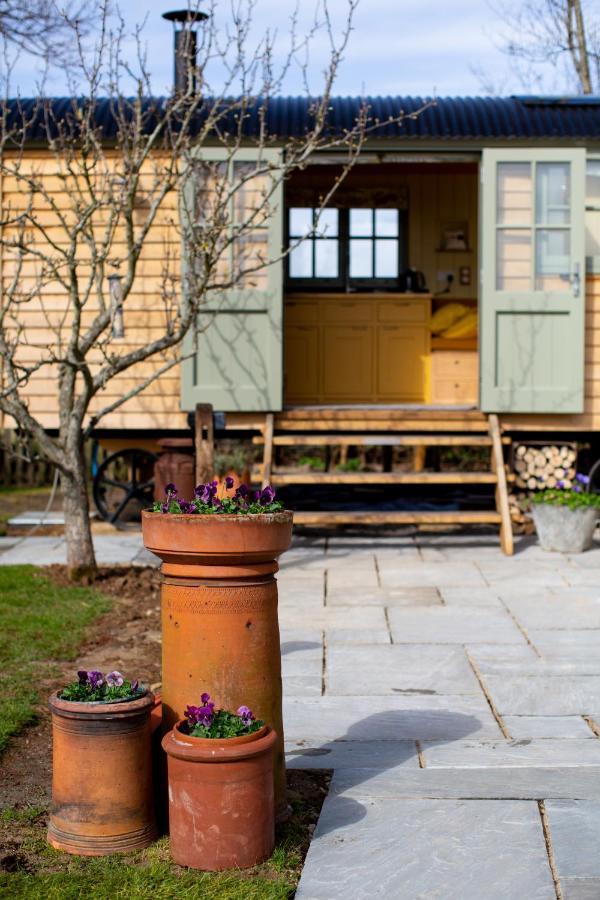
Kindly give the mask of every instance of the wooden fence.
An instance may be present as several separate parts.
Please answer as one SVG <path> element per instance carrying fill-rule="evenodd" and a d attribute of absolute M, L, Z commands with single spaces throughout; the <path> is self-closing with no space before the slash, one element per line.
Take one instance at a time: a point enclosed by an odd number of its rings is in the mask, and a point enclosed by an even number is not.
<path fill-rule="evenodd" d="M 5 429 L 0 434 L 0 485 L 4 487 L 40 487 L 52 485 L 54 470 L 51 464 L 39 456 L 35 445 L 17 436 L 13 430 Z"/>

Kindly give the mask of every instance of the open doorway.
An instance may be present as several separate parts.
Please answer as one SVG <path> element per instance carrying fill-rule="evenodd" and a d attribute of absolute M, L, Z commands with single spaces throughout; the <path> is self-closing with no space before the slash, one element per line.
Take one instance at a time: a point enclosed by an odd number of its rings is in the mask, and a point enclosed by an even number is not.
<path fill-rule="evenodd" d="M 456 162 L 441 158 L 396 154 L 393 161 L 358 163 L 335 194 L 330 207 L 317 218 L 315 211 L 341 169 L 333 162 L 318 163 L 295 175 L 286 186 L 285 237 L 293 246 L 295 237 L 310 236 L 290 254 L 285 274 L 284 364 L 285 404 L 290 405 L 365 404 L 382 405 L 406 404 L 478 407 L 478 286 L 477 282 L 478 198 L 478 159 Z"/>

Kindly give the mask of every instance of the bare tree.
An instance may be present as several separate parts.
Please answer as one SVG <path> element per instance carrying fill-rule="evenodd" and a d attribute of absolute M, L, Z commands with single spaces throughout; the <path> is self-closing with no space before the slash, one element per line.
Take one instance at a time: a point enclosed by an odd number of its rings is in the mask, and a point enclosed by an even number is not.
<path fill-rule="evenodd" d="M 80 35 L 89 28 L 96 5 L 90 0 L 76 0 L 59 5 L 52 0 L 0 0 L 0 35 L 6 43 L 17 47 L 29 54 L 49 60 L 58 57 L 63 59 L 70 50 L 73 40 L 73 26 L 77 26 Z"/>
<path fill-rule="evenodd" d="M 327 11 L 322 23 L 331 45 L 318 99 L 309 103 L 309 123 L 303 136 L 287 142 L 282 160 L 274 165 L 271 152 L 276 137 L 268 129 L 268 106 L 289 66 L 305 52 L 309 35 L 299 39 L 292 27 L 289 54 L 275 73 L 273 39 L 267 34 L 253 50 L 248 46 L 253 2 L 239 3 L 225 34 L 209 19 L 200 35 L 198 59 L 187 86 L 166 99 L 153 99 L 140 41 L 134 95 L 121 87 L 134 79 L 131 60 L 122 60 L 123 27 L 112 33 L 106 5 L 100 12 L 97 44 L 91 61 L 81 50 L 78 78 L 85 80 L 86 94 L 66 104 L 43 99 L 31 106 L 6 100 L 1 120 L 0 151 L 1 207 L 0 250 L 4 287 L 0 303 L 0 409 L 35 441 L 40 451 L 59 471 L 62 482 L 68 564 L 73 577 L 93 577 L 95 567 L 86 484 L 84 442 L 98 422 L 183 360 L 182 339 L 197 328 L 198 314 L 209 300 L 234 287 L 251 287 L 273 261 L 261 236 L 272 213 L 277 188 L 318 150 L 333 149 L 346 153 L 347 163 L 326 197 L 321 198 L 323 207 L 355 160 L 369 132 L 384 123 L 370 121 L 368 109 L 362 105 L 351 128 L 335 132 L 327 125 L 331 91 L 350 33 L 356 0 L 350 0 L 337 40 Z M 168 234 L 167 249 L 159 251 L 161 269 L 159 294 L 163 325 L 158 333 L 140 326 L 135 343 L 122 338 L 141 264 L 155 258 L 157 235 Z M 44 426 L 44 417 L 30 408 L 30 398 L 41 381 L 58 407 L 58 428 L 51 434 Z M 107 385 L 142 363 L 145 372 L 108 401 L 102 399 Z M 215 61 L 224 77 L 218 91 L 211 90 L 207 74 Z M 242 146 L 254 147 L 254 161 L 236 164 L 236 156 Z M 203 161 L 202 148 L 221 147 L 219 162 Z M 178 247 L 186 247 L 185 266 L 180 261 Z"/>
<path fill-rule="evenodd" d="M 498 36 L 499 46 L 513 62 L 520 79 L 530 87 L 533 83 L 539 87 L 547 81 L 547 69 L 551 67 L 555 78 L 562 82 L 562 89 L 573 90 L 582 94 L 592 94 L 600 88 L 600 10 L 595 0 L 525 0 L 514 6 L 491 7 L 505 26 Z"/>

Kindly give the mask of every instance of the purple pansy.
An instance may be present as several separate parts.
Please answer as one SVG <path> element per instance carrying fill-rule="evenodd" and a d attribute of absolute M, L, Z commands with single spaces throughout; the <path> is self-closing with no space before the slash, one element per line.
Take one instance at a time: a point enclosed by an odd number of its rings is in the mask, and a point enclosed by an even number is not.
<path fill-rule="evenodd" d="M 134 679 L 131 683 L 131 689 L 132 693 L 136 693 L 138 691 L 139 687 L 139 681 L 138 679 Z"/>
<path fill-rule="evenodd" d="M 124 676 L 119 672 L 115 670 L 106 676 L 106 683 L 111 687 L 119 687 L 123 685 L 124 681 Z"/>
<path fill-rule="evenodd" d="M 188 720 L 189 724 L 193 726 L 197 725 L 201 725 L 208 728 L 212 723 L 214 712 L 214 704 L 202 706 L 188 706 L 183 714 Z"/>
<path fill-rule="evenodd" d="M 95 689 L 101 686 L 104 682 L 104 678 L 102 673 L 96 670 L 87 672 L 88 681 L 92 688 Z"/>
<path fill-rule="evenodd" d="M 268 484 L 262 491 L 260 495 L 260 502 L 264 505 L 270 505 L 274 500 L 276 495 L 274 489 Z"/>
<path fill-rule="evenodd" d="M 201 698 L 201 702 L 204 706 L 208 705 L 211 701 L 210 695 L 207 693 L 202 693 Z"/>
<path fill-rule="evenodd" d="M 237 715 L 242 719 L 243 723 L 247 726 L 253 721 L 255 717 L 249 707 L 245 705 L 241 705 L 237 711 Z"/>
<path fill-rule="evenodd" d="M 177 494 L 177 490 L 176 486 L 172 483 L 168 483 L 165 488 L 165 492 L 167 496 L 172 497 L 176 496 Z"/>
<path fill-rule="evenodd" d="M 84 685 L 88 683 L 88 672 L 85 670 L 79 670 L 77 673 L 78 678 L 79 682 L 80 685 Z"/>
<path fill-rule="evenodd" d="M 565 487 L 565 483 L 564 480 L 560 479 L 559 479 L 556 486 L 561 489 Z"/>
<path fill-rule="evenodd" d="M 230 490 L 234 485 L 234 480 L 231 476 L 227 476 L 225 479 L 225 486 L 227 490 Z"/>
<path fill-rule="evenodd" d="M 249 490 L 248 486 L 245 484 L 240 484 L 236 491 L 235 498 L 238 499 L 244 499 L 248 496 Z"/>
<path fill-rule="evenodd" d="M 584 485 L 588 485 L 590 480 L 589 477 L 581 473 L 576 473 L 575 478 L 580 484 Z"/>

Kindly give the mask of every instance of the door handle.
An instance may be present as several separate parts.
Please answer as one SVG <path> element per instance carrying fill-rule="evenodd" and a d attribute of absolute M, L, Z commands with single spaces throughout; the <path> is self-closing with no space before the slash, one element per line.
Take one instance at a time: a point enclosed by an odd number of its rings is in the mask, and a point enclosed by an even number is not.
<path fill-rule="evenodd" d="M 580 294 L 581 285 L 580 272 L 580 264 L 575 262 L 573 274 L 571 278 L 571 283 L 573 296 L 577 298 Z"/>

